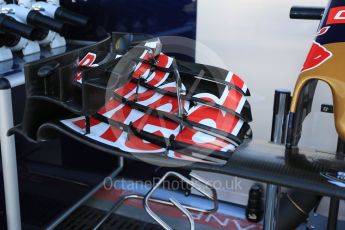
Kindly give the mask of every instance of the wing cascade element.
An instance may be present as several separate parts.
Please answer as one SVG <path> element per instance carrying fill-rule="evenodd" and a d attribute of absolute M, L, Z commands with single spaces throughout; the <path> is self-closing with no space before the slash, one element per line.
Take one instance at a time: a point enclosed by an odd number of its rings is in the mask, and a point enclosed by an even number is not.
<path fill-rule="evenodd" d="M 94 143 L 98 143 L 114 150 L 136 155 L 150 154 L 164 156 L 188 161 L 221 164 L 227 162 L 238 147 L 250 141 L 252 134 L 249 123 L 252 119 L 250 106 L 246 98 L 250 93 L 243 80 L 231 72 L 216 67 L 180 61 L 163 53 L 161 41 L 156 38 L 147 40 L 146 35 L 141 42 L 122 41 L 128 47 L 127 51 L 116 52 L 111 47 L 120 42 L 113 39 L 116 35 L 106 45 L 100 44 L 81 50 L 77 53 L 70 53 L 55 58 L 34 63 L 25 67 L 28 95 L 24 123 L 20 132 L 35 141 L 56 136 L 39 131 L 47 123 L 55 123 L 64 126 L 67 132 L 72 132 Z M 124 34 L 121 39 L 130 37 Z"/>

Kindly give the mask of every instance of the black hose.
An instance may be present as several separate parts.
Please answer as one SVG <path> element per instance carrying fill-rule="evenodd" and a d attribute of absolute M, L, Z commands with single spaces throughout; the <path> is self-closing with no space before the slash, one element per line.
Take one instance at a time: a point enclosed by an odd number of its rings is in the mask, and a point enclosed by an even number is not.
<path fill-rule="evenodd" d="M 291 190 L 290 192 L 284 193 L 280 201 L 280 205 L 279 212 L 277 227 L 278 230 L 289 230 L 297 228 L 301 224 L 306 221 L 308 217 L 310 212 L 317 206 L 321 199 L 321 197 L 314 194 L 305 192 L 298 190 Z"/>
<path fill-rule="evenodd" d="M 89 18 L 79 14 L 73 12 L 62 7 L 58 7 L 56 11 L 54 17 L 55 18 L 61 20 L 74 26 L 79 27 L 85 28 L 89 26 L 90 22 Z"/>
<path fill-rule="evenodd" d="M 325 9 L 326 8 L 320 7 L 309 7 L 293 6 L 291 9 L 290 14 L 290 18 L 293 19 L 299 19 L 316 20 L 321 20 L 323 16 Z"/>
<path fill-rule="evenodd" d="M 12 34 L 6 33 L 4 33 L 0 32 L 0 47 L 4 46 L 11 47 L 12 47 L 19 43 L 20 37 Z"/>
<path fill-rule="evenodd" d="M 4 14 L 0 14 L 0 30 L 4 32 L 23 37 L 30 40 L 39 40 L 43 39 L 46 34 L 41 30 L 33 27 L 29 25 L 27 25 L 17 21 L 13 18 Z"/>
<path fill-rule="evenodd" d="M 68 33 L 68 25 L 63 22 L 59 20 L 50 18 L 50 17 L 44 15 L 37 11 L 33 10 L 31 11 L 30 11 L 27 17 L 27 22 L 31 25 L 48 30 L 50 30 L 56 32 L 60 34 L 65 35 Z"/>

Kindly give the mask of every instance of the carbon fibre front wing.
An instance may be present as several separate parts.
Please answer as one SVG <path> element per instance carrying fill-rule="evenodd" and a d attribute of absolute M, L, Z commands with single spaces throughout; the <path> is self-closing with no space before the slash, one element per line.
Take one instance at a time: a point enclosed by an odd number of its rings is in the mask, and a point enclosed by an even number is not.
<path fill-rule="evenodd" d="M 29 64 L 25 67 L 27 98 L 23 124 L 13 130 L 34 141 L 47 140 L 56 137 L 53 129 L 73 133 L 73 137 L 78 136 L 93 145 L 98 145 L 128 154 L 141 155 L 158 155 L 188 161 L 224 164 L 238 147 L 245 144 L 251 139 L 252 135 L 249 123 L 252 119 L 250 106 L 246 98 L 250 94 L 247 86 L 238 76 L 226 70 L 210 66 L 180 61 L 162 53 L 162 45 L 159 39 L 154 39 L 149 36 L 114 33 L 112 37 L 86 48 Z"/>

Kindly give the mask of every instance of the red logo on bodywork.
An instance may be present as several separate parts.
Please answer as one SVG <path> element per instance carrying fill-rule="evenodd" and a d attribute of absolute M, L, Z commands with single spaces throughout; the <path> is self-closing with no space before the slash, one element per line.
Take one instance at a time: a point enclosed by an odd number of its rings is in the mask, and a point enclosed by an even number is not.
<path fill-rule="evenodd" d="M 318 37 L 319 36 L 323 35 L 327 33 L 330 27 L 331 26 L 326 26 L 328 27 L 324 27 L 320 29 L 317 33 Z"/>
<path fill-rule="evenodd" d="M 89 52 L 79 63 L 79 66 L 88 66 L 92 67 L 94 62 L 96 61 L 97 55 L 93 53 Z M 80 83 L 81 83 L 82 77 L 82 73 L 78 73 L 76 78 L 75 80 L 79 82 Z"/>
<path fill-rule="evenodd" d="M 319 66 L 325 62 L 332 57 L 332 53 L 325 48 L 325 47 L 318 43 L 314 41 L 310 51 L 307 58 L 306 62 L 305 62 L 303 67 L 302 72 L 305 71 L 310 70 Z"/>
<path fill-rule="evenodd" d="M 344 24 L 345 22 L 345 7 L 335 7 L 330 10 L 329 15 L 327 21 L 327 25 L 332 24 Z"/>

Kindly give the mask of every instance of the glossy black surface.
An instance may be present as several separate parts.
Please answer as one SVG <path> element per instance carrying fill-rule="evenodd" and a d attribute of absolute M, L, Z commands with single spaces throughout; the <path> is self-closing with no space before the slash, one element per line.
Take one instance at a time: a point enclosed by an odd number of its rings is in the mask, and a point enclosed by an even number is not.
<path fill-rule="evenodd" d="M 177 1 L 167 0 L 148 0 L 144 1 L 140 0 L 101 0 L 90 0 L 86 1 L 80 0 L 74 1 L 62 0 L 60 5 L 74 12 L 77 12 L 90 18 L 92 23 L 102 27 L 109 32 L 115 31 L 128 32 L 139 32 L 151 34 L 158 36 L 168 36 L 177 35 L 195 39 L 196 31 L 197 1 L 191 0 L 181 0 Z"/>
<path fill-rule="evenodd" d="M 177 160 L 171 159 L 158 155 L 150 154 L 144 155 L 140 154 L 140 158 L 116 150 L 108 146 L 97 143 L 83 136 L 72 131 L 59 123 L 47 123 L 40 127 L 38 134 L 40 139 L 46 139 L 59 137 L 60 135 L 68 137 L 105 152 L 115 155 L 138 160 L 144 160 L 167 167 L 182 167 L 188 169 L 194 169 L 241 177 L 258 181 L 267 182 L 288 187 L 309 191 L 322 195 L 338 197 L 344 199 L 345 197 L 345 181 L 336 185 L 332 183 L 325 177 L 321 174 L 334 174 L 345 169 L 345 161 L 336 159 L 334 154 L 311 151 L 300 150 L 299 154 L 293 154 L 286 158 L 285 147 L 263 142 L 253 142 L 235 152 L 228 162 L 223 166 L 198 163 L 190 164 Z"/>

